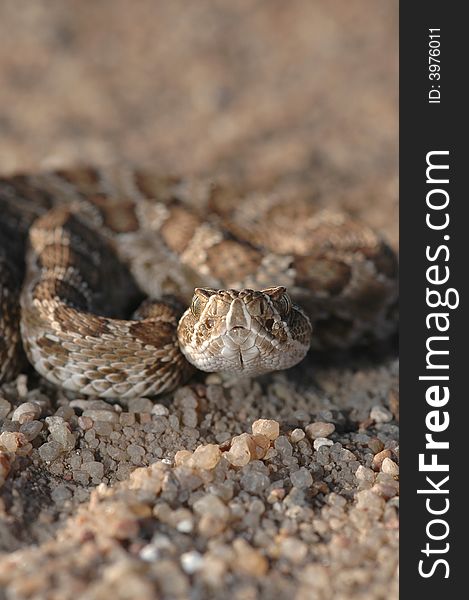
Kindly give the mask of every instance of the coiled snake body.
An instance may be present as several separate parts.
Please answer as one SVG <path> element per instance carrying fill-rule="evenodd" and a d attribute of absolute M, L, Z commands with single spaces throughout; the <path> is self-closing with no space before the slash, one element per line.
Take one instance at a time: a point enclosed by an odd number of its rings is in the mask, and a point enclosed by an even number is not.
<path fill-rule="evenodd" d="M 81 168 L 30 175 L 19 175 L 0 179 L 0 381 L 10 379 L 18 369 L 22 345 L 36 371 L 58 386 L 88 395 L 111 397 L 153 395 L 172 389 L 187 378 L 194 367 L 207 371 L 228 371 L 246 376 L 289 367 L 303 358 L 309 347 L 346 346 L 386 337 L 396 328 L 397 266 L 395 255 L 381 238 L 368 227 L 339 212 L 315 211 L 308 201 L 286 204 L 274 195 L 252 195 L 238 201 L 225 190 L 206 182 L 156 176 L 149 172 L 108 169 Z"/>

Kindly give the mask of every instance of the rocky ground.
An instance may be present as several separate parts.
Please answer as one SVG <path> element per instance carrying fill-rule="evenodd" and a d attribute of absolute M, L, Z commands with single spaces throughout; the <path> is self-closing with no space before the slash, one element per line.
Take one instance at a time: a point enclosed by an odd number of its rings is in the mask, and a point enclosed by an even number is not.
<path fill-rule="evenodd" d="M 28 371 L 0 389 L 0 596 L 8 600 L 36 599 L 221 598 L 374 599 L 397 598 L 398 490 L 398 367 L 394 342 L 386 346 L 335 356 L 313 355 L 288 372 L 242 382 L 201 375 L 171 395 L 156 399 L 139 398 L 114 404 L 61 393 Z M 324 204 L 342 205 L 382 231 L 397 249 L 397 148 L 396 9 L 393 4 L 372 2 L 244 1 L 237 3 L 203 0 L 199 3 L 108 0 L 96 3 L 27 0 L 21 4 L 8 0 L 0 8 L 0 169 L 2 173 L 61 163 L 126 161 L 184 173 L 222 174 L 248 187 L 271 187 Z"/>

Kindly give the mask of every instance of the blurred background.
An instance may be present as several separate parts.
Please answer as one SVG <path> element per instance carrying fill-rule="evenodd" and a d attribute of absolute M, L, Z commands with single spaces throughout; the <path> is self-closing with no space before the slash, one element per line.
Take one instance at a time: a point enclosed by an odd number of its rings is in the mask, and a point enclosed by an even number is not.
<path fill-rule="evenodd" d="M 5 173 L 59 164 L 125 162 L 181 173 L 224 174 L 247 186 L 272 187 L 345 207 L 384 232 L 397 247 L 397 21 L 398 3 L 369 0 L 239 0 L 235 2 L 216 0 L 183 1 L 130 0 L 2 0 L 0 7 L 0 172 Z"/>

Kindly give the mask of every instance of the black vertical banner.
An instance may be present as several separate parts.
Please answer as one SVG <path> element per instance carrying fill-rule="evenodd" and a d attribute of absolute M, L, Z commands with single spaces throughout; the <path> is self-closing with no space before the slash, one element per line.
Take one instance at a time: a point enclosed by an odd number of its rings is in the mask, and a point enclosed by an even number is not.
<path fill-rule="evenodd" d="M 468 108 L 464 107 L 467 71 L 468 47 L 467 23 L 463 15 L 464 3 L 427 0 L 423 2 L 401 2 L 400 7 L 400 182 L 401 281 L 400 304 L 401 408 L 402 441 L 401 466 L 401 599 L 414 598 L 420 591 L 425 599 L 459 597 L 469 597 L 467 556 L 469 495 L 469 400 L 466 379 L 469 372 L 468 317 L 467 307 L 469 268 L 469 220 L 466 216 L 469 199 L 464 183 L 468 176 Z"/>

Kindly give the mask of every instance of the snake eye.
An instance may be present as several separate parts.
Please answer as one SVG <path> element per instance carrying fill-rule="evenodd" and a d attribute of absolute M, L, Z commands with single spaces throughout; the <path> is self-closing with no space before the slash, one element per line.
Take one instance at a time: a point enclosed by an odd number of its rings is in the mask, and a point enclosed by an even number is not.
<path fill-rule="evenodd" d="M 208 300 L 216 291 L 212 289 L 208 288 L 196 288 L 194 294 L 191 305 L 190 309 L 195 318 L 199 318 Z"/>
<path fill-rule="evenodd" d="M 196 295 L 194 295 L 190 308 L 192 313 L 194 317 L 199 318 L 202 310 L 202 304 L 200 298 Z"/>
<path fill-rule="evenodd" d="M 262 291 L 269 296 L 280 316 L 285 317 L 290 313 L 292 305 L 291 300 L 284 286 L 278 286 L 280 287 L 270 288 Z"/>

